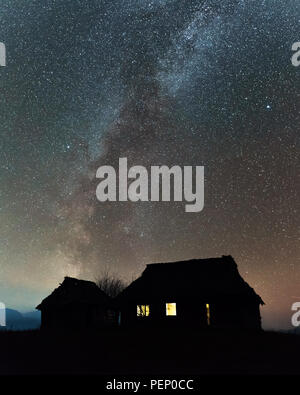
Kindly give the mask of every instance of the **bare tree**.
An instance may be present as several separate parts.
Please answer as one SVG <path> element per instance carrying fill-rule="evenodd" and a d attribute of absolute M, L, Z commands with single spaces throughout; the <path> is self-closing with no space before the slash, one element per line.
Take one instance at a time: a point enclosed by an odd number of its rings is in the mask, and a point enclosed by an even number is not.
<path fill-rule="evenodd" d="M 96 278 L 96 283 L 99 288 L 109 296 L 111 297 L 115 297 L 126 288 L 127 285 L 124 280 L 120 279 L 115 275 L 108 272 L 110 271 L 104 271 L 100 276 Z"/>

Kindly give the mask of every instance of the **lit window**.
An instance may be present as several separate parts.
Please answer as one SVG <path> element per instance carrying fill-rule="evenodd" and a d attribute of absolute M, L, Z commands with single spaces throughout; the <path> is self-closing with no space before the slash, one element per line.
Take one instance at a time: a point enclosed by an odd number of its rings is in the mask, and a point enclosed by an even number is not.
<path fill-rule="evenodd" d="M 169 316 L 176 316 L 176 303 L 166 303 L 166 315 Z"/>
<path fill-rule="evenodd" d="M 149 305 L 137 305 L 137 316 L 142 317 L 149 316 L 150 310 Z"/>
<path fill-rule="evenodd" d="M 210 325 L 210 305 L 208 304 L 206 304 L 206 312 L 207 320 L 207 324 Z"/>

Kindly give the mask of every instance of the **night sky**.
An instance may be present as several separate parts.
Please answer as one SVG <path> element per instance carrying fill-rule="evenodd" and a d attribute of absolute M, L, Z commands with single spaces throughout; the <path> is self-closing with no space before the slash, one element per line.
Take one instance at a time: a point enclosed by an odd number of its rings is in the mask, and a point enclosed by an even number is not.
<path fill-rule="evenodd" d="M 267 304 L 262 309 L 264 328 L 286 328 L 290 326 L 291 304 L 300 300 L 300 218 L 299 214 L 300 172 L 299 112 L 300 108 L 300 69 L 291 65 L 292 44 L 300 39 L 300 0 L 229 0 L 217 1 L 185 0 L 7 0 L 0 5 L 0 41 L 6 44 L 7 66 L 0 69 L 0 299 L 9 307 L 31 310 L 67 275 L 94 280 L 105 268 L 129 281 L 140 274 L 147 263 L 230 255 L 235 258 L 241 274 Z M 205 207 L 200 213 L 185 213 L 184 202 L 114 202 L 100 203 L 96 198 L 96 169 L 103 164 L 117 166 L 119 157 L 127 157 L 129 166 L 174 165 L 205 166 Z"/>

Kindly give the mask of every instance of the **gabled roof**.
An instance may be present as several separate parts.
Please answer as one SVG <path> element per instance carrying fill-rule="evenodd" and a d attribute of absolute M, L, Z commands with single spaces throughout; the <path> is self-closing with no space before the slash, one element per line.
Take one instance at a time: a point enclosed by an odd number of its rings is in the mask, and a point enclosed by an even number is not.
<path fill-rule="evenodd" d="M 65 277 L 63 283 L 57 288 L 38 305 L 35 309 L 41 310 L 48 307 L 53 307 L 66 305 L 72 303 L 83 303 L 93 305 L 101 304 L 102 305 L 106 305 L 110 303 L 110 297 L 105 294 L 104 292 L 99 289 L 96 284 L 90 281 L 81 280 L 74 278 L 69 277 Z"/>
<path fill-rule="evenodd" d="M 248 284 L 243 279 L 238 272 L 237 265 L 231 256 L 224 256 L 220 257 L 205 259 L 197 259 L 175 262 L 148 264 L 146 268 L 140 277 L 129 285 L 117 298 L 118 302 L 128 301 L 145 300 L 162 298 L 183 297 L 195 296 L 201 298 L 226 296 L 251 298 L 261 304 L 265 304 L 262 300 Z"/>

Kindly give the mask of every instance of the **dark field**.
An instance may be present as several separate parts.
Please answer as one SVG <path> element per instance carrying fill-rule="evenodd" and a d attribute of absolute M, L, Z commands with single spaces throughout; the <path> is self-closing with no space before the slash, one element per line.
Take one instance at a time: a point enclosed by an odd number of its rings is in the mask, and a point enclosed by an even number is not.
<path fill-rule="evenodd" d="M 151 330 L 144 331 L 132 330 L 119 330 L 114 329 L 100 332 L 70 333 L 45 333 L 38 331 L 16 332 L 0 332 L 0 347 L 1 351 L 0 368 L 1 374 L 129 374 L 282 374 L 299 374 L 300 336 L 268 332 L 255 333 L 235 332 L 215 332 Z"/>

